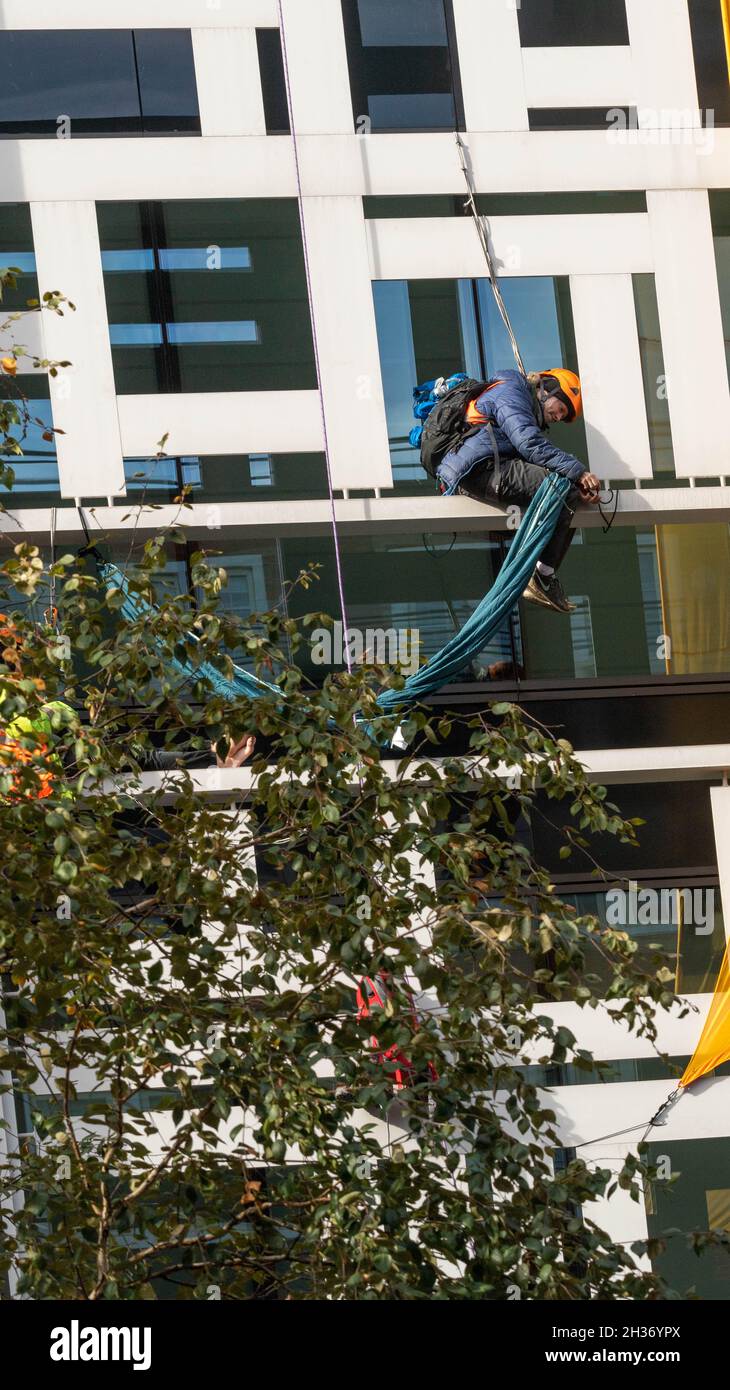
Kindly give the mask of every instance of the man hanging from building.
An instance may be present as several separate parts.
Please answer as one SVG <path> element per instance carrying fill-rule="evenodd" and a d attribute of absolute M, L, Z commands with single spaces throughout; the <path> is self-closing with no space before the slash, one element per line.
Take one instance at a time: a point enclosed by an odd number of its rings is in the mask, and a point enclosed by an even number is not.
<path fill-rule="evenodd" d="M 598 503 L 601 482 L 576 457 L 560 449 L 545 437 L 551 423 L 572 423 L 583 414 L 582 394 L 579 376 L 564 368 L 524 375 L 516 370 L 503 370 L 489 383 L 480 383 L 462 375 L 416 388 L 415 414 L 426 423 L 411 433 L 411 443 L 420 444 L 423 467 L 437 480 L 442 493 L 526 508 L 550 471 L 570 479 L 573 485 L 566 497 L 555 532 L 539 561 L 523 597 L 559 613 L 574 611 L 556 574 L 574 536 L 570 523 L 579 502 Z"/>

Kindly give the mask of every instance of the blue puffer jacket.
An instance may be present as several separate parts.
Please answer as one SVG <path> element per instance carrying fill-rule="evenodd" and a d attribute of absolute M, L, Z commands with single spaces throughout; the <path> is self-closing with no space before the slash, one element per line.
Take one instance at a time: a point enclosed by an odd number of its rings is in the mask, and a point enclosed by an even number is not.
<path fill-rule="evenodd" d="M 554 446 L 538 426 L 531 387 L 518 370 L 507 370 L 495 374 L 500 384 L 481 394 L 476 403 L 478 411 L 490 422 L 500 459 L 507 460 L 517 457 L 576 481 L 587 470 L 578 459 Z M 463 444 L 446 455 L 438 469 L 438 477 L 446 486 L 446 495 L 452 495 L 476 465 L 494 457 L 490 432 L 485 429 L 467 437 Z"/>

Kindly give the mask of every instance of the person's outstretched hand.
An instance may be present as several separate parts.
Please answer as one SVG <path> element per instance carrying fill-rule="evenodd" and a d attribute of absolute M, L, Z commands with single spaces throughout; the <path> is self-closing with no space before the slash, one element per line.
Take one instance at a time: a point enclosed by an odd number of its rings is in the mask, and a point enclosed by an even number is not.
<path fill-rule="evenodd" d="M 595 503 L 598 501 L 601 487 L 601 483 L 597 476 L 589 472 L 584 472 L 578 480 L 578 487 L 582 497 L 586 501 Z"/>
<path fill-rule="evenodd" d="M 238 768 L 250 758 L 254 751 L 256 743 L 255 737 L 249 734 L 237 741 L 232 741 L 229 745 L 227 754 L 224 760 L 219 756 L 216 743 L 211 745 L 216 757 L 217 766 L 221 768 Z"/>

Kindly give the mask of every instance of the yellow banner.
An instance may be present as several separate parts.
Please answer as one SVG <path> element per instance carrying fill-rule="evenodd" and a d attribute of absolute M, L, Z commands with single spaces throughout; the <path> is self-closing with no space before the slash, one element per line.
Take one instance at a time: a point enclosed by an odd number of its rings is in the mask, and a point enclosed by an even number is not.
<path fill-rule="evenodd" d="M 680 1086 L 684 1088 L 711 1072 L 724 1062 L 730 1060 L 730 971 L 729 946 L 724 956 L 706 1022 L 697 1047 L 681 1079 Z"/>

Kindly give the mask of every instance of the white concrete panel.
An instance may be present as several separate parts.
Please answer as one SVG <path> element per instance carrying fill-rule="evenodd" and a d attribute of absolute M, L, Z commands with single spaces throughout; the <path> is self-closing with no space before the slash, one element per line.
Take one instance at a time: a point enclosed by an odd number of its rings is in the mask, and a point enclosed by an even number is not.
<path fill-rule="evenodd" d="M 334 481 L 337 488 L 391 486 L 392 478 L 387 428 L 365 225 L 360 198 L 336 199 L 306 197 L 304 201 L 316 324 L 319 344 L 322 386 Z"/>
<path fill-rule="evenodd" d="M 676 123 L 676 112 L 696 112 L 699 104 L 687 0 L 626 0 L 626 7 L 640 126 L 671 126 Z"/>
<path fill-rule="evenodd" d="M 560 48 L 527 48 L 522 51 L 526 100 L 528 108 L 544 108 L 609 107 L 636 103 L 635 78 L 629 46 L 562 47 Z"/>
<path fill-rule="evenodd" d="M 179 197 L 294 196 L 296 189 L 292 142 L 284 137 L 192 137 L 0 140 L 0 179 L 5 201 Z M 479 190 L 493 193 L 616 190 L 727 188 L 730 163 L 730 128 L 713 131 L 686 131 L 681 145 L 662 144 L 663 132 L 627 132 L 637 140 L 628 146 L 611 144 L 603 132 L 471 134 L 469 140 Z M 316 195 L 464 193 L 464 184 L 453 135 L 363 135 L 306 135 L 299 141 L 304 188 Z"/>
<path fill-rule="evenodd" d="M 118 403 L 124 457 L 148 457 L 155 452 L 158 441 L 169 432 L 168 454 L 231 454 L 253 452 L 317 452 L 324 448 L 318 394 L 312 391 L 209 393 L 119 396 Z"/>
<path fill-rule="evenodd" d="M 730 398 L 708 194 L 703 191 L 667 191 L 648 193 L 648 208 L 654 255 L 657 297 L 677 476 L 722 476 L 727 468 L 730 433 Z"/>
<path fill-rule="evenodd" d="M 220 27 L 276 27 L 278 23 L 276 0 L 174 0 L 162 5 L 144 0 L 72 0 L 3 0 L 0 4 L 0 30 L 21 29 L 47 30 L 60 29 L 165 28 Z"/>
<path fill-rule="evenodd" d="M 711 802 L 723 912 L 726 937 L 730 942 L 730 786 L 711 788 Z M 730 758 L 725 772 L 730 775 Z"/>
<path fill-rule="evenodd" d="M 607 1232 L 616 1243 L 624 1246 L 626 1251 L 630 1251 L 637 1268 L 651 1273 L 652 1265 L 647 1255 L 637 1256 L 631 1248 L 637 1242 L 647 1240 L 648 1230 L 645 1203 L 634 1201 L 629 1191 L 618 1188 L 608 1196 L 603 1196 L 583 1205 L 584 1216 Z M 590 1164 L 599 1164 L 603 1168 L 609 1168 L 617 1178 L 632 1147 L 625 1142 L 604 1141 L 598 1145 L 583 1149 L 578 1156 Z M 605 1086 L 603 1104 L 596 1113 L 615 1113 L 611 1097 L 605 1097 Z M 559 1113 L 564 1097 L 566 1113 L 570 1114 L 571 1100 L 562 1090 L 558 1104 Z M 617 1123 L 607 1125 L 606 1129 L 620 1129 L 620 1099 L 616 1098 Z M 634 1137 L 636 1142 L 641 1136 L 640 1131 Z M 555 1093 L 550 1092 L 550 1104 Z"/>
<path fill-rule="evenodd" d="M 467 131 L 525 131 L 529 129 L 518 21 L 517 7 L 502 0 L 454 0 L 454 15 L 459 51 L 459 62 Z"/>
<path fill-rule="evenodd" d="M 500 276 L 519 276 L 627 273 L 652 270 L 653 264 L 647 214 L 586 215 L 494 217 L 489 220 L 494 255 Z M 482 248 L 471 217 L 434 219 L 384 219 L 367 222 L 373 279 L 405 279 L 485 276 L 486 267 Z"/>
<path fill-rule="evenodd" d="M 101 200 L 294 196 L 296 189 L 291 141 L 283 137 L 252 136 L 240 137 L 184 137 L 89 139 L 85 138 L 0 141 L 0 182 L 4 201 Z"/>
<path fill-rule="evenodd" d="M 727 187 L 730 162 L 730 129 L 683 131 L 679 142 L 669 142 L 666 131 L 627 131 L 621 144 L 611 137 L 612 131 L 510 133 L 469 133 L 468 138 L 479 192 L 541 192 L 635 190 L 675 188 Z M 311 137 L 301 142 L 301 157 L 307 184 L 321 192 L 359 192 L 385 195 L 459 193 L 465 189 L 453 135 L 443 133 L 427 136 L 420 134 L 391 134 L 344 138 Z"/>
<path fill-rule="evenodd" d="M 618 1083 L 566 1087 L 548 1092 L 553 1104 L 557 1099 L 560 1113 L 559 1126 L 563 1142 L 568 1145 L 599 1139 L 604 1133 L 637 1125 L 636 1143 L 641 1138 L 643 1129 L 668 1096 L 674 1085 L 672 1078 L 663 1081 Z M 649 1136 L 649 1142 L 673 1143 L 680 1140 L 723 1137 L 730 1133 L 730 1077 L 710 1077 L 686 1090 L 668 1114 L 666 1124 L 654 1129 Z M 591 1143 L 581 1152 L 586 1161 L 596 1161 L 601 1153 L 610 1153 L 611 1144 Z"/>
<path fill-rule="evenodd" d="M 730 764 L 730 743 L 689 745 L 588 750 L 580 750 L 577 755 L 591 779 L 604 783 L 624 784 L 662 781 L 707 780 L 720 777 Z"/>
<path fill-rule="evenodd" d="M 294 125 L 298 135 L 329 133 L 345 134 L 353 132 L 353 113 L 342 12 L 339 0 L 287 0 L 283 0 L 284 33 L 290 71 Z M 315 191 L 321 192 L 321 181 L 317 180 Z"/>
<path fill-rule="evenodd" d="M 572 276 L 570 282 L 574 324 L 585 411 L 587 444 L 591 469 L 602 479 L 648 478 L 652 476 L 652 462 L 632 278 L 630 274 L 606 275 Z M 620 392 L 617 396 L 617 363 L 620 367 Z"/>
<path fill-rule="evenodd" d="M 202 135 L 207 136 L 266 135 L 266 127 L 255 29 L 202 28 L 192 30 L 192 38 Z"/>
<path fill-rule="evenodd" d="M 690 1010 L 681 1018 L 679 1007 L 657 1012 L 659 1035 L 656 1041 L 631 1031 L 625 1021 L 616 1017 L 615 1008 L 602 1003 L 594 1010 L 586 1010 L 573 1003 L 540 1005 L 538 1012 L 551 1018 L 556 1025 L 565 1027 L 581 1040 L 580 1044 L 600 1060 L 643 1059 L 655 1057 L 659 1051 L 672 1056 L 686 1056 L 693 1052 L 705 1021 L 713 995 L 709 994 L 683 996 Z M 536 1043 L 526 1054 L 536 1059 L 541 1053 Z M 616 1083 L 612 1083 L 610 1093 L 614 1093 Z"/>
<path fill-rule="evenodd" d="M 55 379 L 49 378 L 54 425 L 66 432 L 56 437 L 61 497 L 113 496 L 124 492 L 124 474 L 95 207 L 91 202 L 44 202 L 30 204 L 40 297 L 47 291 L 60 291 L 76 304 L 76 312 L 64 310 L 63 318 L 47 312 L 42 317 L 47 357 L 58 360 L 68 360 L 73 364 Z"/>

